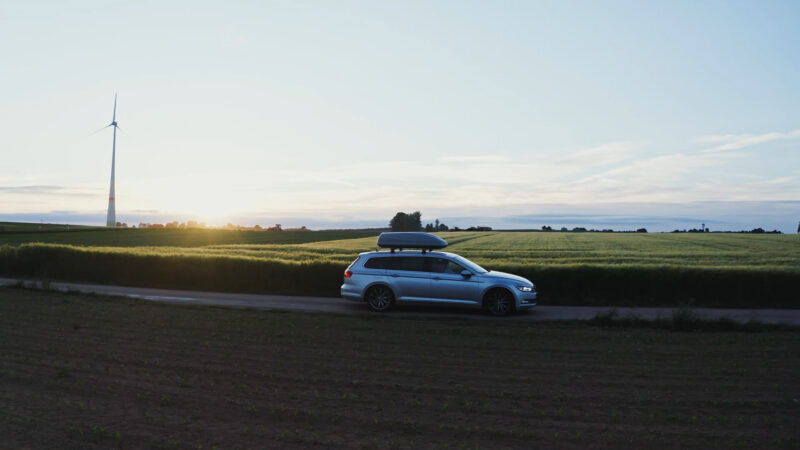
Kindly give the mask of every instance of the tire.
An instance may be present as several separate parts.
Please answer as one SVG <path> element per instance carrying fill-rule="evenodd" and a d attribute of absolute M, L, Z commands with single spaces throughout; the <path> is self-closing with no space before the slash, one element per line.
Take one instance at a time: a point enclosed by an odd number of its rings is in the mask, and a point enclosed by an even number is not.
<path fill-rule="evenodd" d="M 515 301 L 513 295 L 505 289 L 491 289 L 486 295 L 484 299 L 484 306 L 489 313 L 496 316 L 506 316 L 512 314 L 515 310 Z"/>
<path fill-rule="evenodd" d="M 365 296 L 366 302 L 370 309 L 376 312 L 383 312 L 388 310 L 394 305 L 394 296 L 392 292 L 388 287 L 381 285 L 370 287 Z"/>

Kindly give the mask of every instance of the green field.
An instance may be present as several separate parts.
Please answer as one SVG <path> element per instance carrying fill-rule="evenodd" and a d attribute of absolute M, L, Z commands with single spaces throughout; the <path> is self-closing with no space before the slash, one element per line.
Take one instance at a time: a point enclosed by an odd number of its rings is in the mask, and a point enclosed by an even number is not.
<path fill-rule="evenodd" d="M 515 273 L 533 280 L 539 288 L 543 304 L 659 306 L 689 305 L 724 307 L 800 307 L 800 235 L 626 233 L 452 232 L 439 234 L 451 243 L 447 250 L 466 256 L 488 269 Z M 3 233 L 0 237 L 13 245 L 0 246 L 0 273 L 79 281 L 185 289 L 337 296 L 343 270 L 360 252 L 375 250 L 375 231 L 267 232 L 211 230 L 109 230 L 27 234 Z"/>
<path fill-rule="evenodd" d="M 694 267 L 698 268 L 768 270 L 800 272 L 800 235 L 629 233 L 452 232 L 437 233 L 449 242 L 448 251 L 463 255 L 489 268 L 516 265 L 543 267 L 579 265 L 605 267 Z M 172 229 L 148 230 L 102 229 L 84 231 L 0 234 L 0 244 L 50 243 L 84 247 L 91 247 L 93 251 L 169 256 L 204 256 L 266 259 L 290 262 L 305 261 L 319 261 L 349 264 L 359 252 L 375 250 L 377 231 L 287 231 L 277 232 L 192 229 L 188 230 Z"/>
<path fill-rule="evenodd" d="M 16 233 L 25 232 L 35 233 L 42 232 L 58 232 L 65 231 L 88 230 L 102 230 L 103 227 L 76 225 L 61 224 L 41 223 L 15 222 L 4 222 L 0 221 L 0 234 L 7 232 L 12 232 Z"/>
<path fill-rule="evenodd" d="M 345 316 L 157 304 L 138 300 L 0 288 L 0 447 L 5 448 L 390 448 L 794 448 L 798 448 L 800 335 L 797 331 L 739 332 L 679 332 L 654 329 L 604 328 L 583 324 L 530 323 L 497 319 L 406 319 L 383 315 Z"/>
<path fill-rule="evenodd" d="M 373 236 L 377 235 L 378 231 L 283 231 L 277 232 L 244 230 L 240 231 L 209 229 L 132 229 L 70 226 L 69 231 L 66 225 L 44 225 L 42 230 L 38 229 L 39 224 L 17 224 L 0 222 L 0 226 L 4 226 L 6 231 L 0 233 L 0 244 L 16 244 L 36 242 L 86 246 L 102 246 L 123 247 L 156 246 L 195 247 L 200 246 L 234 244 L 295 244 L 307 242 Z"/>

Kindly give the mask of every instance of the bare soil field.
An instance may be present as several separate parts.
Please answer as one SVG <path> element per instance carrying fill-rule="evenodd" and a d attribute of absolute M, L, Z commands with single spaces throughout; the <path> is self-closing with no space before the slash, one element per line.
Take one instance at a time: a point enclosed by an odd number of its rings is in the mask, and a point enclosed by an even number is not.
<path fill-rule="evenodd" d="M 580 324 L 552 324 L 460 319 L 419 319 L 308 314 L 168 305 L 108 297 L 6 289 L 0 289 L 0 448 L 259 448 L 328 447 L 383 448 L 391 447 L 478 448 L 563 447 L 567 448 L 644 447 L 797 448 L 800 444 L 800 333 L 795 331 L 743 332 L 679 332 L 651 329 L 604 328 Z"/>

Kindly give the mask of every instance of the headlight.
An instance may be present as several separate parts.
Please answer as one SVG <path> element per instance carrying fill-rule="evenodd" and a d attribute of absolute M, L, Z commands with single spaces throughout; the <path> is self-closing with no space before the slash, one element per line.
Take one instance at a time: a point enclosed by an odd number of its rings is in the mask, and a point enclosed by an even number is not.
<path fill-rule="evenodd" d="M 533 287 L 529 286 L 517 286 L 517 290 L 518 289 L 523 292 L 531 292 L 533 291 Z"/>

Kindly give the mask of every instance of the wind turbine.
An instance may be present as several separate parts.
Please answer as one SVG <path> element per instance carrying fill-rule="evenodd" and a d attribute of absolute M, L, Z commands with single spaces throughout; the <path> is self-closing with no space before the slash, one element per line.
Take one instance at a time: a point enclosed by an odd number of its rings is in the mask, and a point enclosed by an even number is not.
<path fill-rule="evenodd" d="M 112 121 L 107 127 L 113 127 L 112 156 L 112 164 L 111 171 L 110 188 L 106 226 L 111 227 L 116 227 L 115 202 L 115 156 L 116 134 L 117 129 L 119 128 L 116 121 L 116 114 L 117 94 L 115 93 L 114 107 Z"/>

